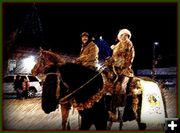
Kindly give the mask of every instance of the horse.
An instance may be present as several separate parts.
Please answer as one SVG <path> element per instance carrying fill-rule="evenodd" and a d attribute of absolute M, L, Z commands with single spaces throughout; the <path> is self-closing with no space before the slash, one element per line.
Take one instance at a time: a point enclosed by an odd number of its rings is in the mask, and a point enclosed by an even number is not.
<path fill-rule="evenodd" d="M 121 130 L 123 125 L 123 122 L 128 121 L 136 120 L 139 128 L 139 130 L 145 130 L 147 126 L 146 124 L 149 123 L 154 123 L 154 118 L 152 117 L 156 117 L 160 119 L 155 123 L 159 124 L 159 123 L 163 125 L 165 121 L 165 116 L 167 116 L 167 113 L 165 109 L 164 111 L 165 104 L 159 83 L 152 79 L 148 77 L 136 77 L 138 76 L 131 77 L 127 84 L 126 91 L 125 95 L 116 90 L 118 85 L 119 90 L 122 87 L 119 87 L 118 83 L 121 83 L 121 77 L 115 77 L 117 76 L 113 71 L 110 66 L 107 66 L 108 70 L 103 72 L 103 76 L 105 80 L 105 84 L 109 85 L 105 85 L 107 92 L 111 94 L 111 96 L 108 95 L 108 99 L 110 99 L 110 101 L 108 105 L 110 105 L 109 110 L 110 110 L 109 114 L 111 118 L 110 122 L 107 128 L 110 129 L 114 121 L 119 122 L 119 130 Z M 157 112 L 154 110 L 158 110 Z"/>
<path fill-rule="evenodd" d="M 36 76 L 40 73 L 44 73 L 44 70 L 50 66 L 50 65 L 57 64 L 65 64 L 66 60 L 59 55 L 55 53 L 50 50 L 45 50 L 41 48 L 40 49 L 39 54 L 37 59 L 37 63 L 36 63 L 31 71 L 32 73 L 32 75 Z M 69 112 L 69 111 L 71 107 L 71 105 L 67 102 L 65 102 L 61 104 L 61 111 L 62 121 L 62 125 L 61 125 L 63 130 L 67 129 L 67 126 L 66 125 Z"/>
<path fill-rule="evenodd" d="M 144 98 L 145 99 L 147 100 L 148 99 L 143 97 L 143 93 L 145 95 L 144 90 L 151 89 L 155 88 L 158 92 L 160 89 L 155 81 L 142 77 L 135 77 L 131 79 L 128 84 L 129 92 L 126 102 L 125 109 L 123 116 L 120 116 L 120 124 L 119 129 L 123 128 L 122 127 L 122 123 L 125 121 L 137 120 L 138 124 L 140 130 L 145 130 L 146 126 L 145 122 L 147 122 L 146 120 L 140 118 L 143 116 L 144 116 L 142 112 L 144 112 L 141 106 L 142 106 L 142 102 Z M 38 72 L 42 72 L 46 67 L 50 66 L 49 64 L 56 64 L 56 66 L 60 66 L 62 66 L 58 64 L 64 64 L 66 67 L 62 67 L 63 68 L 67 68 L 69 69 L 61 70 L 61 72 L 59 67 L 58 67 L 60 72 L 61 73 L 68 70 L 69 72 L 71 69 L 73 70 L 75 69 L 69 68 L 66 66 L 69 66 L 69 65 L 65 65 L 66 63 L 60 63 L 57 61 L 52 62 L 52 57 L 50 58 L 45 56 L 50 56 L 40 51 L 40 54 L 39 61 L 32 70 L 32 75 L 33 73 L 35 74 Z M 66 112 L 63 121 L 64 119 L 64 124 L 62 120 L 62 126 L 63 124 L 65 128 L 65 125 L 68 115 L 67 111 L 72 104 L 70 104 L 70 102 L 66 102 L 69 100 L 67 100 L 64 104 L 61 101 L 61 106 L 64 105 L 66 105 L 66 106 L 63 107 L 62 113 L 65 112 Z M 149 103 L 156 102 L 157 104 L 162 97 L 161 96 L 161 95 L 157 97 L 154 97 L 154 94 L 150 95 L 155 98 L 150 98 L 152 97 L 148 96 L 149 99 L 153 99 L 154 100 L 149 100 Z M 82 104 L 78 104 L 78 105 L 74 103 L 73 106 L 77 108 L 79 108 L 78 109 L 80 113 L 83 107 Z M 133 113 L 135 113 L 135 116 L 129 116 L 131 115 L 127 113 L 130 112 L 131 112 L 134 111 Z M 50 76 L 48 73 L 47 79 L 46 83 L 48 84 L 49 80 L 48 79 Z M 79 68 L 78 70 L 76 70 L 79 73 L 75 75 L 77 75 L 82 72 L 81 71 Z M 67 73 L 63 75 L 65 75 L 72 76 L 72 74 L 70 75 L 70 73 Z M 136 92 L 138 92 L 136 96 L 135 94 L 135 99 L 133 91 Z M 90 101 L 90 105 L 86 104 L 86 106 L 88 106 L 92 107 L 91 103 Z M 111 119 L 110 124 L 110 128 L 113 122 Z M 80 95 L 74 95 L 80 97 L 82 96 Z M 82 123 L 86 123 L 88 121 L 83 122 L 82 120 Z M 55 82 L 51 84 L 58 84 Z M 68 85 L 64 83 L 65 87 L 66 86 Z M 149 89 L 148 85 L 151 84 Z M 134 105 L 135 106 L 131 107 L 133 103 Z M 102 89 L 102 90 L 106 92 L 106 90 Z M 153 108 L 157 107 L 158 106 L 154 106 Z M 72 80 L 75 80 L 76 82 L 76 78 Z M 49 73 L 50 72 L 51 74 L 51 71 L 47 72 Z M 56 86 L 52 87 L 55 88 L 56 88 Z M 163 111 L 160 112 L 163 114 Z M 70 66 L 74 66 L 71 64 Z M 63 94 L 64 95 L 62 91 L 61 94 Z M 66 103 L 68 103 L 67 105 L 65 104 Z M 142 119 L 144 122 L 143 124 Z M 67 92 L 65 95 L 67 94 L 68 96 Z M 50 63 L 48 64 L 49 61 Z M 143 90 L 141 89 L 144 88 Z"/>
<path fill-rule="evenodd" d="M 71 106 L 77 108 L 81 117 L 81 123 L 80 130 L 88 130 L 93 123 L 97 130 L 105 130 L 107 126 L 107 113 L 104 101 L 104 91 L 102 90 L 103 86 L 103 80 L 101 74 L 95 70 L 77 64 L 69 63 L 59 63 L 58 60 L 52 62 L 48 59 L 53 59 L 46 56 L 51 56 L 50 52 L 41 49 L 40 52 L 40 56 L 39 56 L 36 64 L 32 70 L 32 75 L 36 75 L 40 72 L 46 73 L 46 78 L 43 85 L 42 102 L 42 108 L 46 114 L 56 110 L 58 103 L 59 105 L 59 100 L 62 102 L 60 102 L 62 114 L 63 119 L 62 120 L 62 126 L 64 130 L 66 125 L 65 123 L 67 119 L 69 110 Z M 61 99 L 69 94 L 71 94 L 79 88 L 79 87 L 83 87 L 79 91 L 70 97 L 64 100 L 60 100 Z M 96 75 L 91 82 L 83 86 L 81 86 L 94 76 Z M 63 114 L 66 114 L 65 117 Z"/>

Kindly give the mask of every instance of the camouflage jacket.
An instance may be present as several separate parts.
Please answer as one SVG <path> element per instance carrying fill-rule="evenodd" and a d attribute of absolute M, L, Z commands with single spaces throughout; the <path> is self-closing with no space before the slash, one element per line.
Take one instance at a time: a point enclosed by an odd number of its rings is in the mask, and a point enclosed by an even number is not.
<path fill-rule="evenodd" d="M 83 47 L 82 46 L 81 52 L 79 58 L 77 58 L 77 62 L 85 66 L 90 67 L 95 67 L 98 62 L 98 54 L 99 50 L 97 46 L 94 42 L 91 41 L 90 43 Z"/>
<path fill-rule="evenodd" d="M 120 75 L 124 75 L 129 77 L 133 77 L 134 75 L 132 68 L 131 70 L 133 59 L 134 61 L 135 52 L 134 47 L 131 41 L 129 40 L 125 40 L 127 41 L 122 41 L 117 43 L 116 45 L 112 45 L 111 47 L 113 51 L 112 60 L 113 58 L 113 64 L 117 69 L 118 74 Z"/>

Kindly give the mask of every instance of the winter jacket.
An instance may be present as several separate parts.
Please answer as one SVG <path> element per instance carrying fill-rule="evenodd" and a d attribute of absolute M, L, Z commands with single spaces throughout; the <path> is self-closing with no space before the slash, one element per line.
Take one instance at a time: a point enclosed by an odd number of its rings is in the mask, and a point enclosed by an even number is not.
<path fill-rule="evenodd" d="M 78 63 L 88 67 L 96 67 L 96 65 L 98 62 L 98 54 L 99 50 L 95 43 L 92 41 L 90 43 L 83 47 L 82 46 L 81 52 L 79 58 L 77 58 L 77 62 L 80 62 Z"/>
<path fill-rule="evenodd" d="M 112 57 L 113 61 L 113 65 L 117 68 L 117 71 L 119 75 L 124 75 L 129 77 L 133 77 L 134 75 L 134 73 L 131 67 L 132 67 L 133 59 L 134 61 L 135 52 L 134 47 L 131 41 L 130 40 L 126 40 L 124 41 L 119 42 L 115 45 L 112 45 L 111 48 L 113 51 Z"/>

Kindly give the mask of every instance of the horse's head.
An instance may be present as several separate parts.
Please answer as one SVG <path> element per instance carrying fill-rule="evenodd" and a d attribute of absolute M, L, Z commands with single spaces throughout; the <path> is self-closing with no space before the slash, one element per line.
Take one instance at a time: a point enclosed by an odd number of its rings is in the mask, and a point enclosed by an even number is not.
<path fill-rule="evenodd" d="M 62 84 L 63 80 L 62 82 L 61 74 L 56 70 L 59 70 L 59 66 L 55 65 L 50 65 L 48 69 L 47 67 L 47 70 L 46 70 L 48 74 L 46 76 L 45 80 L 43 84 L 42 97 L 42 105 L 41 103 L 42 109 L 43 109 L 45 113 L 49 113 L 56 110 L 58 106 L 59 100 L 61 98 L 65 96 L 66 94 L 67 96 L 68 91 L 66 90 L 68 90 L 67 86 L 69 85 Z"/>
<path fill-rule="evenodd" d="M 51 74 L 53 75 L 47 75 L 45 80 L 43 84 L 42 99 L 41 104 L 42 108 L 45 113 L 49 113 L 56 110 L 58 106 L 59 101 L 57 95 L 56 96 L 57 92 L 57 87 L 59 86 L 58 83 L 59 82 L 58 77 L 56 74 Z"/>
<path fill-rule="evenodd" d="M 44 73 L 44 72 L 46 69 L 47 68 L 51 65 L 56 64 L 56 65 L 59 64 L 64 64 L 65 62 L 65 61 L 62 57 L 57 54 L 54 53 L 50 50 L 47 51 L 41 48 L 40 47 L 39 55 L 38 57 L 35 65 L 31 71 L 33 73 L 31 74 L 35 76 L 38 75 L 40 73 Z"/>

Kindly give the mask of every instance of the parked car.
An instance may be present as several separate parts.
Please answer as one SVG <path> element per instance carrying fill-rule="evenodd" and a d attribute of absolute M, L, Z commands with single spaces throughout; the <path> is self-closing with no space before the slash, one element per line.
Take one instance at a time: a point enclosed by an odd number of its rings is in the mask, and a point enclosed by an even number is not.
<path fill-rule="evenodd" d="M 41 80 L 38 77 L 30 75 L 20 75 L 20 76 L 25 78 L 29 83 L 30 86 L 28 92 L 28 97 L 31 98 L 38 96 L 41 96 L 42 92 Z M 15 97 L 16 97 L 16 90 L 14 88 L 14 82 L 16 78 L 17 75 L 7 75 L 9 76 L 5 76 L 3 79 L 3 92 L 4 98 Z"/>

